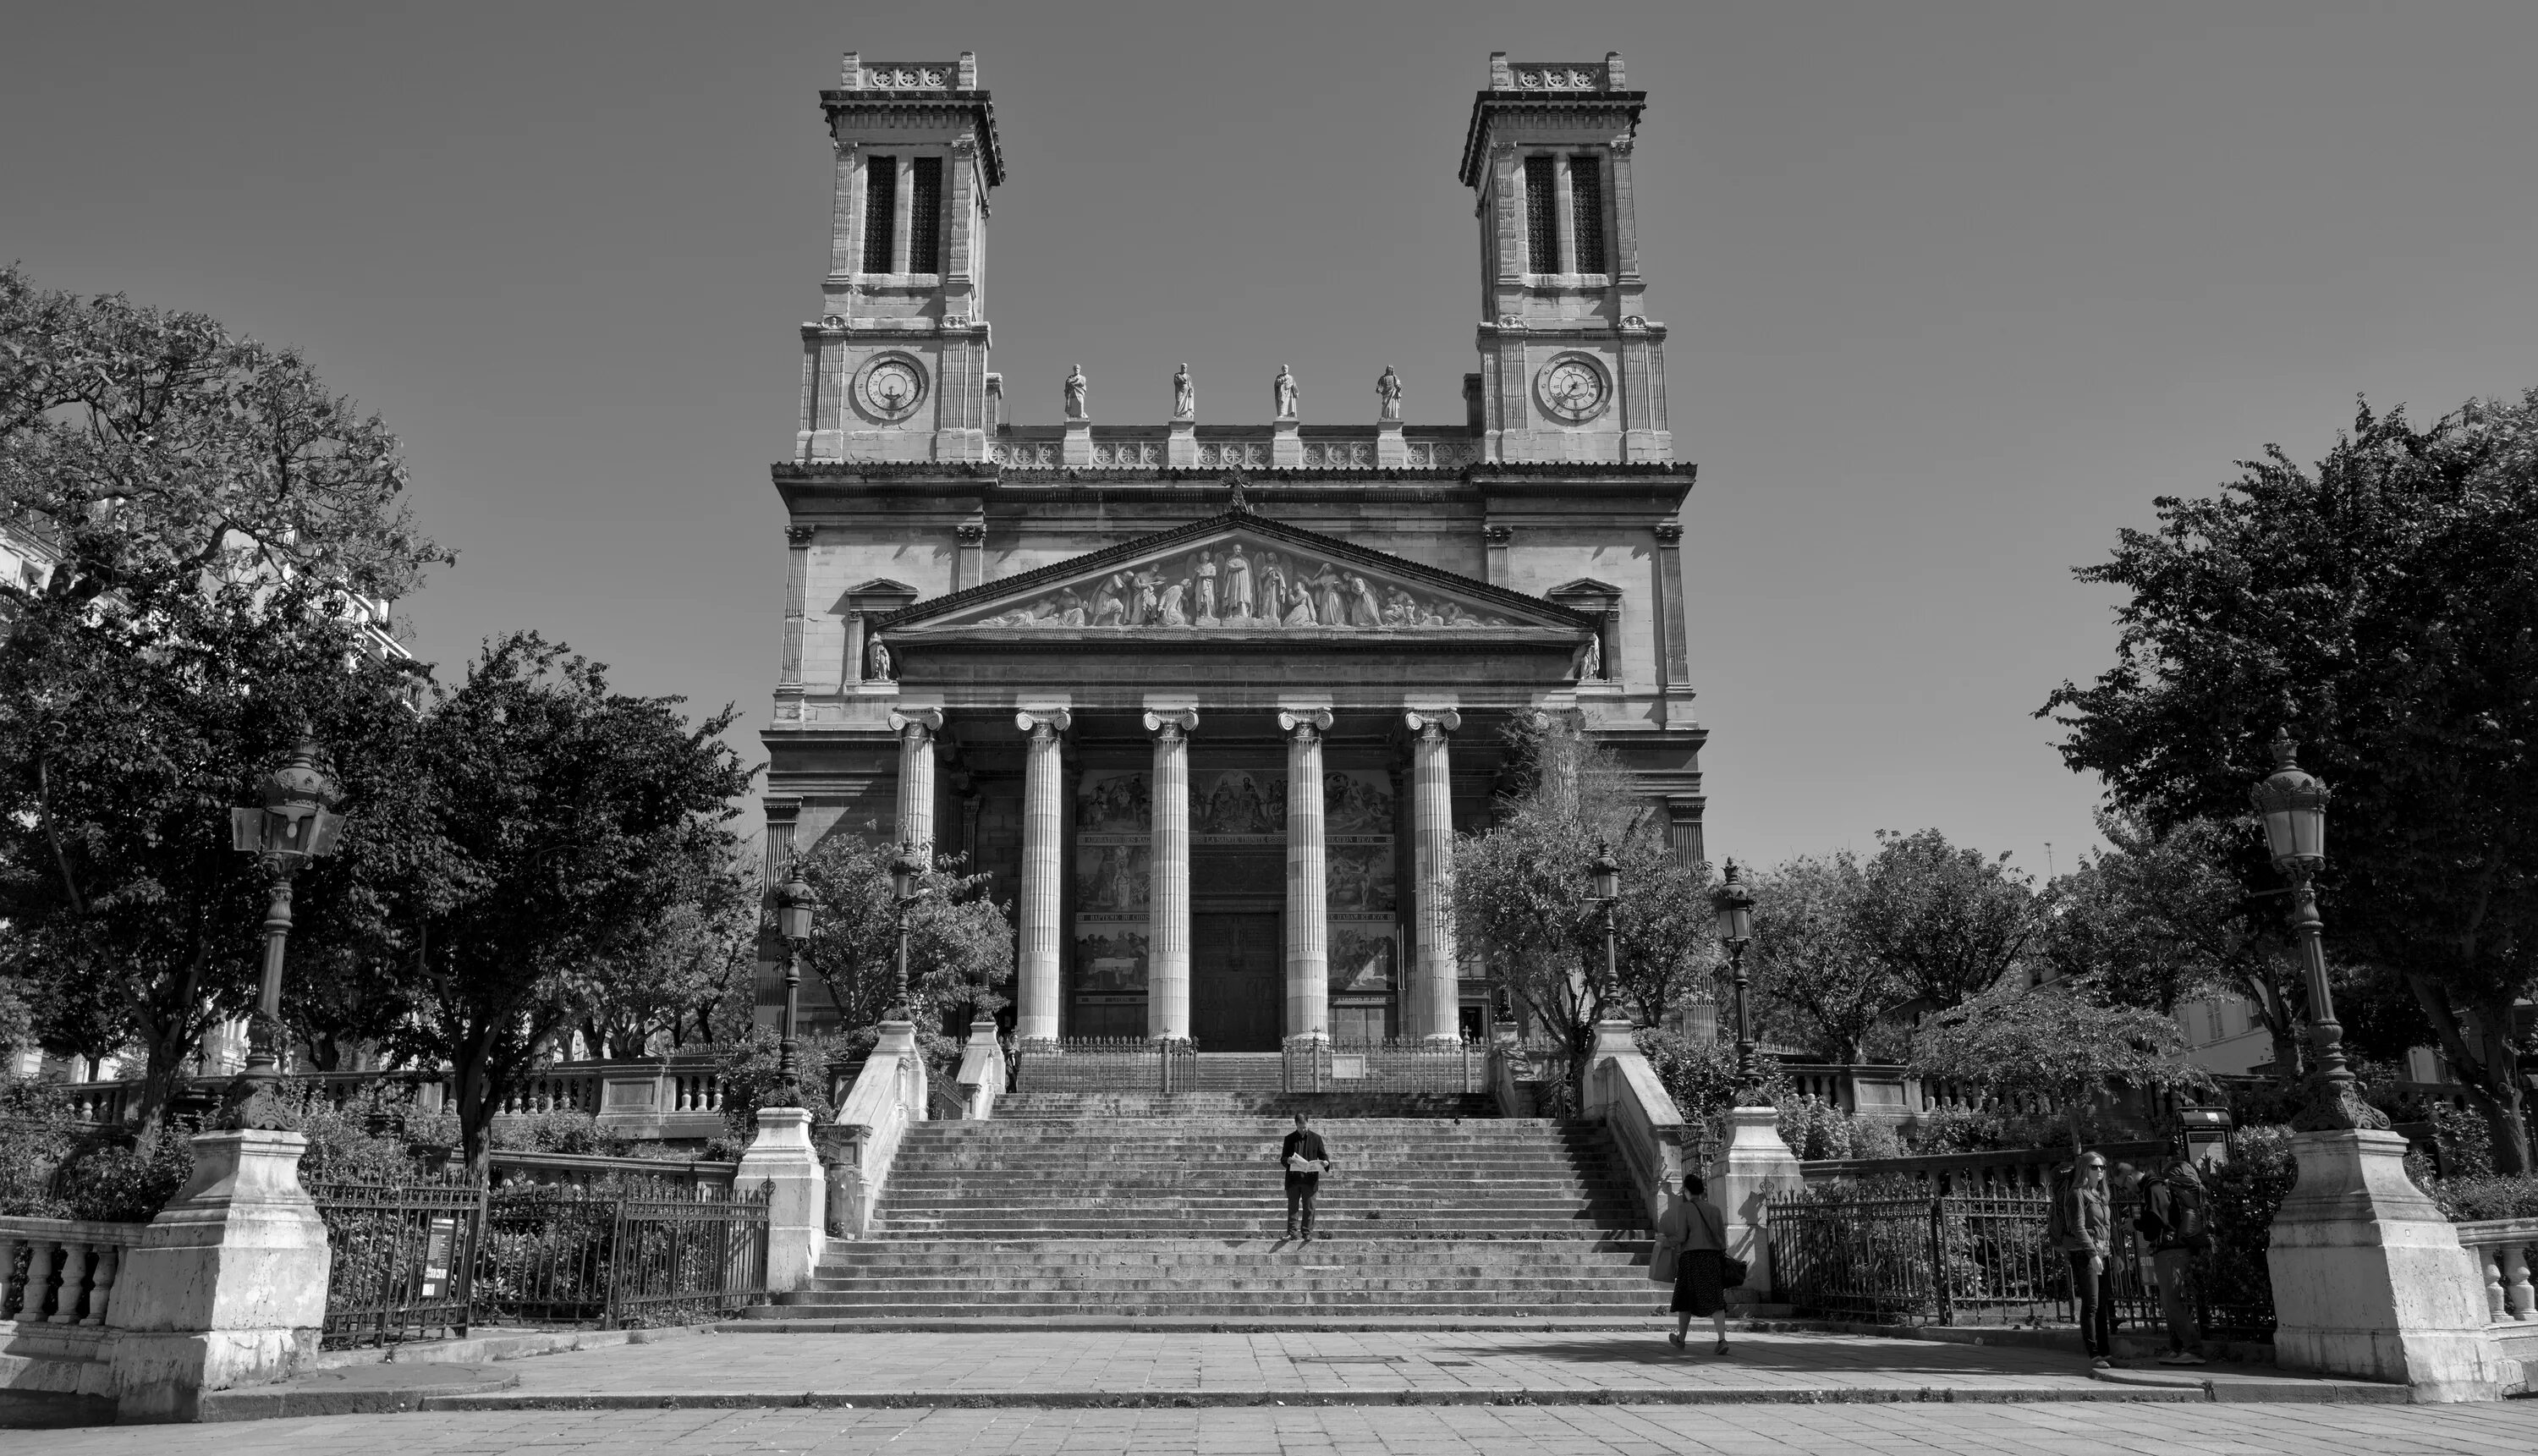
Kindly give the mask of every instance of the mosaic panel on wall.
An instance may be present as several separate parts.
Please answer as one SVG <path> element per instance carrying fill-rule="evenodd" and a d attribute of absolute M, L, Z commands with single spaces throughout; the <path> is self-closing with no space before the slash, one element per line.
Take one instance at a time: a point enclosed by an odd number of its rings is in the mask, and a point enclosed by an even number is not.
<path fill-rule="evenodd" d="M 1089 771 L 1083 776 L 1078 793 L 1075 847 L 1076 910 L 1073 932 L 1077 1002 L 1101 1006 L 1143 1002 L 1147 989 L 1147 955 L 1152 864 L 1150 778 L 1146 771 Z"/>

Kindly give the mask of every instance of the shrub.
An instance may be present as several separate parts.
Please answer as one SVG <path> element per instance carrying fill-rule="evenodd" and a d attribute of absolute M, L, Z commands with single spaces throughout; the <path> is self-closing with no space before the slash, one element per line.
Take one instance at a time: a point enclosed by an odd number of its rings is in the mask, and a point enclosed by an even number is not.
<path fill-rule="evenodd" d="M 1644 1027 L 1635 1032 L 1635 1040 L 1687 1122 L 1708 1125 L 1722 1122 L 1736 1095 L 1735 1055 L 1731 1044 L 1712 1038 L 1692 1038 L 1664 1028 Z M 1776 1059 L 1757 1056 L 1763 1093 L 1774 1106 L 1787 1107 L 1795 1098 L 1795 1092 Z"/>
<path fill-rule="evenodd" d="M 578 1109 L 555 1109 L 501 1118 L 494 1123 L 490 1141 L 496 1150 L 562 1154 L 624 1157 L 634 1146 L 629 1139 L 603 1129 L 594 1114 Z"/>
<path fill-rule="evenodd" d="M 95 1130 L 75 1119 L 62 1099 L 49 1089 L 32 1082 L 0 1082 L 0 1214 L 35 1217 L 63 1217 L 53 1190 L 53 1178 L 61 1163 Z"/>
<path fill-rule="evenodd" d="M 1904 1139 L 1913 1155 L 1936 1156 L 1994 1150 L 2019 1145 L 2010 1142 L 2009 1120 L 1998 1113 L 1960 1107 L 1943 1107 L 1919 1114 Z"/>
<path fill-rule="evenodd" d="M 717 1141 L 735 1158 L 755 1136 L 757 1108 L 773 1104 L 780 1095 L 780 1038 L 772 1027 L 753 1025 L 745 1038 L 726 1047 L 718 1058 L 725 1136 Z M 859 1062 L 877 1041 L 877 1028 L 864 1028 L 860 1034 L 851 1031 L 842 1035 L 806 1035 L 799 1038 L 800 1100 L 814 1115 L 815 1126 L 835 1121 L 836 1108 L 828 1095 L 831 1063 L 851 1052 Z"/>
<path fill-rule="evenodd" d="M 2488 1175 L 2435 1179 L 2426 1188 L 2446 1217 L 2455 1222 L 2538 1217 L 2538 1177 Z"/>
<path fill-rule="evenodd" d="M 145 1144 L 128 1144 L 120 1133 L 101 1133 L 78 1149 L 62 1162 L 53 1179 L 53 1192 L 65 1218 L 121 1223 L 146 1223 L 165 1207 L 188 1180 L 194 1163 L 188 1138 L 175 1132 L 163 1132 Z"/>

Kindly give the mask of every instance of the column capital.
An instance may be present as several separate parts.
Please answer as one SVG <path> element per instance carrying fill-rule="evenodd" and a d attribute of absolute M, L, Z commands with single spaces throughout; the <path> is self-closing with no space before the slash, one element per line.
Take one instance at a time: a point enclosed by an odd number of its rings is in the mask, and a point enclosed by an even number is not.
<path fill-rule="evenodd" d="M 1196 729 L 1199 719 L 1195 708 L 1181 708 L 1159 712 L 1150 710 L 1143 714 L 1143 723 L 1148 732 L 1169 736 L 1185 736 Z"/>
<path fill-rule="evenodd" d="M 1459 710 L 1451 708 L 1439 709 L 1418 709 L 1404 713 L 1405 724 L 1413 733 L 1424 735 L 1432 730 L 1441 735 L 1458 731 L 1461 725 Z"/>
<path fill-rule="evenodd" d="M 941 731 L 945 717 L 939 708 L 925 707 L 911 707 L 892 710 L 887 715 L 888 721 L 894 732 L 905 737 L 913 730 L 928 736 Z"/>
<path fill-rule="evenodd" d="M 1309 733 L 1316 736 L 1328 733 L 1334 719 L 1332 713 L 1327 708 L 1282 708 L 1275 714 L 1281 732 L 1289 734 Z"/>
<path fill-rule="evenodd" d="M 1025 710 L 1017 712 L 1015 719 L 1017 729 L 1034 737 L 1044 731 L 1053 736 L 1062 735 L 1070 730 L 1072 721 L 1071 713 L 1066 707 L 1047 710 Z"/>

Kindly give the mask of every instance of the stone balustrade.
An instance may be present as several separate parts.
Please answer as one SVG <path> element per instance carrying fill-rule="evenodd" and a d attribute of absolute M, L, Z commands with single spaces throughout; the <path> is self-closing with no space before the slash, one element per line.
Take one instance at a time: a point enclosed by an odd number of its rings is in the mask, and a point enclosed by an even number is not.
<path fill-rule="evenodd" d="M 2538 1261 L 2538 1217 L 2465 1222 L 2455 1225 L 2458 1238 L 2481 1282 L 2488 1336 L 2502 1360 L 2506 1361 L 2506 1393 L 2527 1393 L 2538 1387 L 2538 1287 L 2533 1287 L 2532 1264 Z M 2519 1373 L 2516 1383 L 2507 1381 L 2514 1365 Z"/>
<path fill-rule="evenodd" d="M 21 1327 L 42 1324 L 95 1328 L 105 1324 L 125 1253 L 138 1242 L 146 1224 L 0 1216 L 0 1318 Z"/>
<path fill-rule="evenodd" d="M 1293 469 L 1358 472 L 1413 470 L 1460 471 L 1481 461 L 1481 445 L 1466 431 L 1447 427 L 1329 426 L 1194 427 L 1182 422 L 1169 427 L 1075 426 L 1084 435 L 1083 453 L 1069 459 L 1064 427 L 1007 427 L 988 447 L 991 460 L 1011 471 L 1080 469 L 1148 471 L 1180 468 L 1206 471 Z"/>

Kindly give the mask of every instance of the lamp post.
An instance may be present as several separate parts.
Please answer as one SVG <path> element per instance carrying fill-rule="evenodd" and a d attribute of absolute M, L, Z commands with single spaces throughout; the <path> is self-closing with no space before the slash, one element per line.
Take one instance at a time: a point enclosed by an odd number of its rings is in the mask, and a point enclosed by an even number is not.
<path fill-rule="evenodd" d="M 275 1098 L 280 1080 L 280 1000 L 288 935 L 292 924 L 292 878 L 304 862 L 333 850 L 343 819 L 332 811 L 339 789 L 319 765 L 321 751 L 313 741 L 302 741 L 287 763 L 262 781 L 259 806 L 232 810 L 233 839 L 235 849 L 256 855 L 269 887 L 258 1005 L 249 1023 L 249 1053 L 246 1065 L 225 1093 L 221 1126 L 234 1129 L 278 1126 L 281 1110 Z"/>
<path fill-rule="evenodd" d="M 1725 863 L 1723 881 L 1712 896 L 1716 936 L 1729 955 L 1736 1031 L 1736 1105 L 1761 1105 L 1761 1078 L 1755 1066 L 1755 1042 L 1752 1035 L 1748 995 L 1749 979 L 1742 959 L 1751 938 L 1753 894 L 1742 882 L 1739 868 L 1732 859 Z"/>
<path fill-rule="evenodd" d="M 2296 765 L 2297 743 L 2280 729 L 2271 745 L 2276 770 L 2253 787 L 2250 800 L 2264 827 L 2273 863 L 2290 883 L 2293 903 L 2287 919 L 2300 948 L 2311 1013 L 2312 1061 L 2309 1101 L 2292 1122 L 2299 1131 L 2386 1129 L 2387 1119 L 2363 1099 L 2352 1072 L 2346 1067 L 2322 948 L 2323 922 L 2317 910 L 2312 879 L 2325 862 L 2323 844 L 2328 786 Z"/>
<path fill-rule="evenodd" d="M 914 903 L 925 894 L 917 883 L 927 867 L 914 841 L 902 840 L 891 868 L 896 905 L 898 945 L 897 949 L 895 1001 L 885 1019 L 905 1023 L 911 1020 L 909 967 L 910 938 L 909 913 Z"/>
<path fill-rule="evenodd" d="M 1589 866 L 1592 890 L 1589 897 L 1600 904 L 1604 954 L 1602 973 L 1596 988 L 1600 1015 L 1609 1013 L 1618 971 L 1616 915 L 1619 897 L 1619 866 L 1610 851 L 1609 842 L 1599 842 L 1596 856 Z"/>
<path fill-rule="evenodd" d="M 788 948 L 778 1071 L 783 1100 L 773 1105 L 800 1106 L 798 1028 L 798 999 L 804 948 L 813 931 L 819 901 L 813 889 L 801 878 L 797 862 L 786 882 L 775 893 L 779 932 Z"/>

